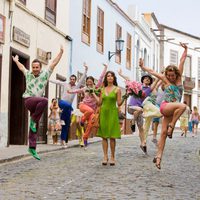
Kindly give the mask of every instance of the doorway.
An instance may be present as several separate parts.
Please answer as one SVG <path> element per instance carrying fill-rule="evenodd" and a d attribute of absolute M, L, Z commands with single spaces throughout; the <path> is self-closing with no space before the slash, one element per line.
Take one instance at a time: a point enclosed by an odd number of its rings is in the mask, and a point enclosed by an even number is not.
<path fill-rule="evenodd" d="M 10 51 L 10 61 L 9 92 L 9 126 L 8 124 L 9 129 L 8 146 L 11 144 L 18 145 L 25 145 L 27 144 L 28 136 L 28 111 L 25 107 L 24 104 L 24 100 L 22 97 L 22 95 L 25 90 L 25 84 L 26 86 L 25 79 L 23 73 L 19 70 L 15 62 L 13 62 L 12 57 L 13 56 L 17 55 L 19 56 L 19 60 L 28 70 L 29 68 L 29 63 L 30 59 L 28 55 L 26 55 L 19 51 L 15 49 L 11 48 Z"/>

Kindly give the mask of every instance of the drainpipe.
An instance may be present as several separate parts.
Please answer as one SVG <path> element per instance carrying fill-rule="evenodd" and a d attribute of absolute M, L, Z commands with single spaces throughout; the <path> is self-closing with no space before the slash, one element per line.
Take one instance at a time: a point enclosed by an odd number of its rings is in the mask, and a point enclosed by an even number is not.
<path fill-rule="evenodd" d="M 13 16 L 15 5 L 15 0 L 9 0 L 9 11 L 10 25 L 10 42 L 12 42 L 12 30 Z"/>
<path fill-rule="evenodd" d="M 9 0 L 9 19 L 11 17 L 14 11 L 15 4 L 15 0 Z"/>

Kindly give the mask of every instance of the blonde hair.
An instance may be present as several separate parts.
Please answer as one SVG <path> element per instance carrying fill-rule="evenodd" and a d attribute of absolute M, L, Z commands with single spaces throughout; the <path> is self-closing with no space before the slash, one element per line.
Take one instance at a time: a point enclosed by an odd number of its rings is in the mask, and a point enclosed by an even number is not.
<path fill-rule="evenodd" d="M 197 115 L 198 114 L 198 110 L 196 106 L 194 106 L 193 109 L 194 114 Z"/>
<path fill-rule="evenodd" d="M 177 77 L 181 76 L 179 69 L 174 65 L 170 65 L 166 67 L 165 70 L 165 76 L 167 76 L 167 72 L 169 72 L 174 71 L 177 76 Z"/>

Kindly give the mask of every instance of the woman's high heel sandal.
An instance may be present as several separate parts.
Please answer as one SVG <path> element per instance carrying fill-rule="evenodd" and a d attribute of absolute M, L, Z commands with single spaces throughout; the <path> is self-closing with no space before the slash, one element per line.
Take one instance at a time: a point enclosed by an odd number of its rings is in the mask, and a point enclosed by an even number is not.
<path fill-rule="evenodd" d="M 161 160 L 161 158 L 159 157 L 154 157 L 153 162 L 154 164 L 155 162 L 156 167 L 159 169 L 161 169 L 161 164 L 160 166 Z M 159 161 L 159 162 L 158 163 L 158 161 Z"/>
<path fill-rule="evenodd" d="M 167 134 L 168 138 L 172 139 L 172 135 L 174 130 L 174 127 L 170 124 L 168 124 L 167 127 Z M 170 127 L 171 131 L 168 130 Z"/>
<path fill-rule="evenodd" d="M 108 163 L 108 159 L 104 159 L 102 162 L 102 165 L 107 165 Z"/>
<path fill-rule="evenodd" d="M 110 166 L 114 166 L 115 165 L 115 161 L 113 160 L 111 161 L 110 162 Z"/>

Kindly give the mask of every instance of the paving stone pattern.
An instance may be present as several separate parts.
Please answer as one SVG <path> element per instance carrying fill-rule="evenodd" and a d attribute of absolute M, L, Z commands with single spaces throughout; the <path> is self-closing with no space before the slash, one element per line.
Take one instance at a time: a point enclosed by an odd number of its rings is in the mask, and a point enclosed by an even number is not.
<path fill-rule="evenodd" d="M 101 166 L 102 156 L 101 142 L 90 144 L 86 150 L 80 147 L 76 147 L 45 154 L 41 154 L 41 162 L 31 158 L 21 159 L 21 160 L 0 165 L 0 199 L 5 200 L 9 200 L 13 199 L 18 200 L 33 200 L 37 199 L 62 200 L 66 199 L 95 200 L 103 199 L 108 200 L 124 200 L 128 199 L 149 200 L 153 200 L 157 199 L 162 200 L 168 199 L 177 200 L 200 200 L 200 159 L 199 155 L 200 143 L 200 136 L 194 138 L 190 136 L 186 138 L 179 136 L 181 134 L 176 134 L 172 140 L 167 139 L 166 147 L 160 171 L 156 168 L 152 161 L 156 151 L 155 145 L 151 142 L 150 137 L 148 143 L 148 155 L 144 155 L 139 147 L 139 140 L 138 136 L 130 136 L 117 141 L 117 151 L 116 158 L 117 162 L 115 166 Z"/>

